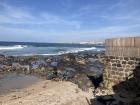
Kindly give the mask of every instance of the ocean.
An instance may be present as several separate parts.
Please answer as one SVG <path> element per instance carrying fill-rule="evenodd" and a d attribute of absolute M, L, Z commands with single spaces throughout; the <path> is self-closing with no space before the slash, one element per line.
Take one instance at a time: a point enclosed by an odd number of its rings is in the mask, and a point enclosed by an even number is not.
<path fill-rule="evenodd" d="M 0 53 L 1 55 L 10 56 L 24 56 L 41 55 L 45 55 L 43 56 L 52 55 L 59 55 L 69 53 L 76 53 L 86 51 L 92 51 L 97 52 L 106 50 L 105 49 L 105 47 L 101 45 L 92 45 L 84 44 L 64 43 L 42 43 L 26 42 L 0 42 Z"/>

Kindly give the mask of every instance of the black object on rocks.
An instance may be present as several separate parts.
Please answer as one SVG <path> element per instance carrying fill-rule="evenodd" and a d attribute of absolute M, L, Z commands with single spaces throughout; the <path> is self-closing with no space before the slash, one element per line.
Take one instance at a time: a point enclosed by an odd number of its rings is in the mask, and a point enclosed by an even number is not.
<path fill-rule="evenodd" d="M 98 98 L 97 96 L 97 101 L 98 101 L 104 105 L 111 105 L 113 101 L 114 101 L 116 100 L 112 97 L 106 98 L 105 100 L 105 97 L 99 96 Z"/>
<path fill-rule="evenodd" d="M 93 85 L 94 85 L 94 89 L 93 93 L 95 97 L 96 93 L 95 95 L 96 92 L 96 90 L 100 85 L 100 84 L 103 80 L 103 75 L 99 75 L 98 77 L 96 76 L 91 76 L 87 75 L 87 77 L 91 80 Z"/>

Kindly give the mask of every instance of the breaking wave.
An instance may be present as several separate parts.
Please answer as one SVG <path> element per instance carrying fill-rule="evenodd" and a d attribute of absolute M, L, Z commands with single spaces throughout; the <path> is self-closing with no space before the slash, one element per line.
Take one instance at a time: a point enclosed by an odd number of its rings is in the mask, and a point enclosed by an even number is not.
<path fill-rule="evenodd" d="M 22 45 L 15 45 L 13 46 L 0 46 L 0 50 L 11 50 L 22 49 L 28 46 Z"/>
<path fill-rule="evenodd" d="M 84 51 L 95 50 L 96 50 L 96 47 L 93 47 L 89 48 L 79 48 L 73 49 L 66 51 L 61 51 L 57 53 L 59 54 L 63 54 L 72 53 L 76 53 Z"/>
<path fill-rule="evenodd" d="M 75 48 L 64 51 L 59 51 L 56 53 L 37 53 L 35 54 L 33 53 L 28 54 L 16 55 L 13 56 L 28 56 L 41 55 L 46 56 L 55 55 L 59 55 L 71 53 L 76 53 L 84 51 L 96 50 L 98 48 L 94 47 L 90 47 L 92 48 Z"/>

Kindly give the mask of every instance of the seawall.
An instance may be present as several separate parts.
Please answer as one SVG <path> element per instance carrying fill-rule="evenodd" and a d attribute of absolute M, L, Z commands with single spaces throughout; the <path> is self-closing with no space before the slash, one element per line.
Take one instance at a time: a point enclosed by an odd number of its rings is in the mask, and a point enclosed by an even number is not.
<path fill-rule="evenodd" d="M 105 70 L 104 68 L 103 76 L 104 80 L 103 81 L 104 87 L 108 88 L 112 88 L 115 85 L 119 84 L 121 82 L 126 81 L 131 78 L 134 78 L 134 81 L 132 82 L 137 82 L 140 86 L 140 82 L 137 81 L 139 81 L 138 78 L 140 78 L 140 67 L 139 69 L 140 63 L 140 37 L 130 37 L 128 38 L 121 38 L 111 39 L 107 39 L 105 45 L 106 45 L 106 49 L 105 66 Z"/>

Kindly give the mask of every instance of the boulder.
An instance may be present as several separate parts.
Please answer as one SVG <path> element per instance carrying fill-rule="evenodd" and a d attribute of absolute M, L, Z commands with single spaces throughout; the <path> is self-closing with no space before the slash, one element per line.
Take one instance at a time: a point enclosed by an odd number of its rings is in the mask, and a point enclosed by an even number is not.
<path fill-rule="evenodd" d="M 86 74 L 77 73 L 73 78 L 72 77 L 70 81 L 78 85 L 78 87 L 85 91 L 86 91 L 91 87 L 93 87 L 93 85 L 91 81 L 87 76 Z"/>
<path fill-rule="evenodd" d="M 73 68 L 65 68 L 63 72 L 61 73 L 61 77 L 59 77 L 63 79 L 61 80 L 67 80 L 73 77 L 74 77 L 76 70 Z"/>
<path fill-rule="evenodd" d="M 89 63 L 93 63 L 97 60 L 93 58 L 88 58 Z"/>
<path fill-rule="evenodd" d="M 50 66 L 55 67 L 59 66 L 58 65 L 58 62 L 51 62 Z"/>

